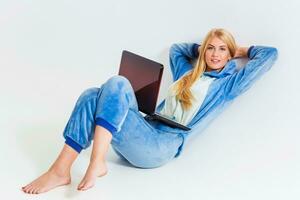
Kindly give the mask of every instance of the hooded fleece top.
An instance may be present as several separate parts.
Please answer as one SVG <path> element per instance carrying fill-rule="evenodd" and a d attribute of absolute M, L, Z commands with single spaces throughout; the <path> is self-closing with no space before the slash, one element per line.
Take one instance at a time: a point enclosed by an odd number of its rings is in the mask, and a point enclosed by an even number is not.
<path fill-rule="evenodd" d="M 154 127 L 164 131 L 171 132 L 175 134 L 180 134 L 183 138 L 183 142 L 176 156 L 179 155 L 186 142 L 205 129 L 211 121 L 215 118 L 238 96 L 242 94 L 246 91 L 266 72 L 271 68 L 277 58 L 278 54 L 277 49 L 273 47 L 261 46 L 251 46 L 248 50 L 247 54 L 249 59 L 247 63 L 242 67 L 238 68 L 236 63 L 236 59 L 231 59 L 220 72 L 216 70 L 202 73 L 206 81 L 199 79 L 197 87 L 193 91 L 193 95 L 197 96 L 199 102 L 193 107 L 193 111 L 184 115 L 182 111 L 177 107 L 178 110 L 176 114 L 176 102 L 172 102 L 172 94 L 168 93 L 167 97 L 160 103 L 156 109 L 156 112 L 165 114 L 174 119 L 174 118 L 184 123 L 188 127 L 192 129 L 188 131 L 172 127 L 157 121 L 151 121 L 151 123 Z M 199 44 L 193 43 L 181 43 L 177 44 L 173 44 L 170 49 L 169 56 L 170 66 L 174 83 L 178 81 L 181 77 L 190 72 L 193 68 L 192 62 L 197 59 L 199 54 L 198 50 Z"/>

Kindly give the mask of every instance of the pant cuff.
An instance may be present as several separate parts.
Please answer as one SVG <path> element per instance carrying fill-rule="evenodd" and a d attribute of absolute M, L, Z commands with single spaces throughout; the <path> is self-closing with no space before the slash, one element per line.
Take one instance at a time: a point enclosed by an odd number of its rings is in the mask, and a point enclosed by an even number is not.
<path fill-rule="evenodd" d="M 96 124 L 105 128 L 112 133 L 118 132 L 117 131 L 117 129 L 110 124 L 110 123 L 105 120 L 101 118 L 96 118 L 95 122 Z"/>
<path fill-rule="evenodd" d="M 80 153 L 83 148 L 77 143 L 75 141 L 68 137 L 66 137 L 65 145 L 66 144 L 70 146 L 70 147 L 74 149 L 77 153 Z"/>

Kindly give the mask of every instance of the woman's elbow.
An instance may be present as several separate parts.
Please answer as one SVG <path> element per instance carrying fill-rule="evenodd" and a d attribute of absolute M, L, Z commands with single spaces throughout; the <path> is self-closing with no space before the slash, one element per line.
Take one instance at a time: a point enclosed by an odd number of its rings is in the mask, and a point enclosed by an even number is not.
<path fill-rule="evenodd" d="M 170 55 L 175 53 L 178 52 L 179 48 L 179 44 L 177 43 L 173 43 L 175 44 L 172 44 L 169 51 Z"/>
<path fill-rule="evenodd" d="M 278 56 L 278 49 L 274 47 L 269 47 L 268 49 L 269 53 L 274 60 L 276 60 Z"/>

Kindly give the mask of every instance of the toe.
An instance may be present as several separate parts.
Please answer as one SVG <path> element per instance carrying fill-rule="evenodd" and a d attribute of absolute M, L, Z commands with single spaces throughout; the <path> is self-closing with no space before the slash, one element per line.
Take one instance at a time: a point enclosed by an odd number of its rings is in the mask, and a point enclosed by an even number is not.
<path fill-rule="evenodd" d="M 78 186 L 78 188 L 76 189 L 81 190 L 84 185 L 84 181 L 82 181 Z"/>
<path fill-rule="evenodd" d="M 25 188 L 24 187 L 23 192 L 27 193 L 27 188 Z"/>
<path fill-rule="evenodd" d="M 33 194 L 38 194 L 38 192 L 39 188 L 35 188 L 33 191 Z"/>
<path fill-rule="evenodd" d="M 24 191 L 25 193 L 29 193 L 31 188 L 31 186 L 27 186 L 29 187 L 26 187 Z"/>
<path fill-rule="evenodd" d="M 85 185 L 80 188 L 81 191 L 85 191 L 86 190 L 86 186 Z"/>
<path fill-rule="evenodd" d="M 30 191 L 30 194 L 35 194 L 36 186 L 33 186 Z"/>
<path fill-rule="evenodd" d="M 85 189 L 85 185 L 83 185 L 78 189 L 82 191 Z"/>
<path fill-rule="evenodd" d="M 82 191 L 86 190 L 88 187 L 87 183 L 86 183 L 79 189 Z"/>
<path fill-rule="evenodd" d="M 30 190 L 30 194 L 34 194 L 35 187 L 34 187 Z"/>
<path fill-rule="evenodd" d="M 27 191 L 28 194 L 32 194 L 32 192 L 34 188 L 32 186 L 28 188 Z"/>
<path fill-rule="evenodd" d="M 87 190 L 91 188 L 92 186 L 93 188 L 93 183 L 87 182 L 82 188 L 82 190 Z"/>
<path fill-rule="evenodd" d="M 30 184 L 27 185 L 23 187 L 22 186 L 23 191 L 25 191 L 32 185 Z"/>

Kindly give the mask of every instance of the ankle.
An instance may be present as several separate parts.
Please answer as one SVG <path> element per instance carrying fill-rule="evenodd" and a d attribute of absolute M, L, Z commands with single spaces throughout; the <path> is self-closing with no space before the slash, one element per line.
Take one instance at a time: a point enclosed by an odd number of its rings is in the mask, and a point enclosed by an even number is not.
<path fill-rule="evenodd" d="M 94 157 L 90 159 L 90 164 L 97 164 L 102 163 L 106 163 L 106 159 L 103 157 L 98 157 L 96 158 Z"/>
<path fill-rule="evenodd" d="M 62 168 L 60 168 L 53 166 L 47 171 L 50 173 L 52 173 L 58 176 L 63 177 L 70 176 L 70 169 Z"/>

